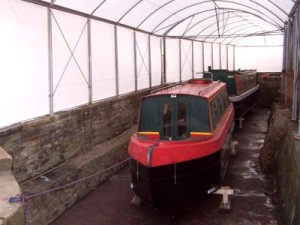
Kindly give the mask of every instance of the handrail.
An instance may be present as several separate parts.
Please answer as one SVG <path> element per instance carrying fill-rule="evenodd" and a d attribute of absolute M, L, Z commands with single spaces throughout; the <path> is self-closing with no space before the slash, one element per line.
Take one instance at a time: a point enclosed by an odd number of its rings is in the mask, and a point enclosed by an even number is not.
<path fill-rule="evenodd" d="M 169 85 L 166 86 L 161 88 L 156 89 L 151 91 L 150 94 L 156 93 L 157 92 L 162 91 L 169 88 L 173 88 L 173 87 L 185 84 L 187 82 L 184 82 L 180 83 L 176 83 Z"/>

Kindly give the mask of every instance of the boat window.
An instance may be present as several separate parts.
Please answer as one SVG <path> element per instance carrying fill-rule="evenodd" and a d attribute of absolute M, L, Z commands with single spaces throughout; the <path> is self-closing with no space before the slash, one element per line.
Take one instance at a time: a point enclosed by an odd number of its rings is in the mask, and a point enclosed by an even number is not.
<path fill-rule="evenodd" d="M 209 121 L 209 117 L 208 102 L 203 100 L 203 99 L 195 97 L 191 98 L 191 130 L 194 132 L 209 132 L 210 130 Z"/>
<path fill-rule="evenodd" d="M 172 137 L 171 130 L 172 126 L 171 128 L 172 107 L 171 103 L 165 103 L 163 106 L 163 137 L 166 138 L 170 138 Z"/>
<path fill-rule="evenodd" d="M 178 110 L 177 108 L 178 114 L 178 137 L 181 138 L 185 138 L 187 134 L 186 133 L 186 120 L 187 122 L 186 113 L 186 104 L 182 102 L 179 102 L 178 105 Z"/>

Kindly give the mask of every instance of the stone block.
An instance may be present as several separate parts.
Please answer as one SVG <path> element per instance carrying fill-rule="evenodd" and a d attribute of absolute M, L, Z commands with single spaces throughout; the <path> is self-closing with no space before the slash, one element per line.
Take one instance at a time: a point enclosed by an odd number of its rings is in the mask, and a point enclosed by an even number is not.
<path fill-rule="evenodd" d="M 0 171 L 10 171 L 12 166 L 12 158 L 4 149 L 0 147 Z"/>

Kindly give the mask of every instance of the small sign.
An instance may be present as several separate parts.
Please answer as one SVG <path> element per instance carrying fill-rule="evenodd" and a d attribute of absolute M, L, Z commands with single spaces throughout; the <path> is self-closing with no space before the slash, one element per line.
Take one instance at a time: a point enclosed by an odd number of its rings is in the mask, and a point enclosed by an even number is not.
<path fill-rule="evenodd" d="M 177 95 L 175 94 L 171 94 L 171 98 L 177 98 Z"/>
<path fill-rule="evenodd" d="M 234 78 L 234 76 L 232 75 L 228 75 L 227 78 Z"/>

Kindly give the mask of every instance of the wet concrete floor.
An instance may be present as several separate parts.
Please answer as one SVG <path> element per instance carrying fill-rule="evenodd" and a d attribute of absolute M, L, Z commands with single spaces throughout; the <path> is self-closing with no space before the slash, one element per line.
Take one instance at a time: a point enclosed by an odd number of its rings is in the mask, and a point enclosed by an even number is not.
<path fill-rule="evenodd" d="M 272 192 L 272 180 L 261 173 L 258 164 L 258 159 L 260 151 L 263 145 L 265 136 L 267 129 L 267 120 L 270 113 L 268 109 L 257 109 L 256 113 L 249 113 L 243 125 L 243 129 L 236 128 L 234 132 L 234 139 L 238 141 L 237 150 L 237 155 L 231 159 L 224 183 L 234 189 L 234 194 L 231 199 L 231 209 L 229 213 L 219 212 L 219 207 L 221 196 L 217 195 L 204 196 L 200 199 L 195 199 L 192 201 L 179 204 L 169 204 L 167 203 L 159 208 L 154 208 L 143 203 L 140 207 L 129 206 L 129 202 L 134 195 L 130 188 L 130 172 L 128 166 L 99 187 L 52 223 L 51 225 L 64 225 L 68 224 L 73 225 L 138 225 L 279 225 L 276 216 L 276 208 L 272 203 L 270 196 Z"/>

